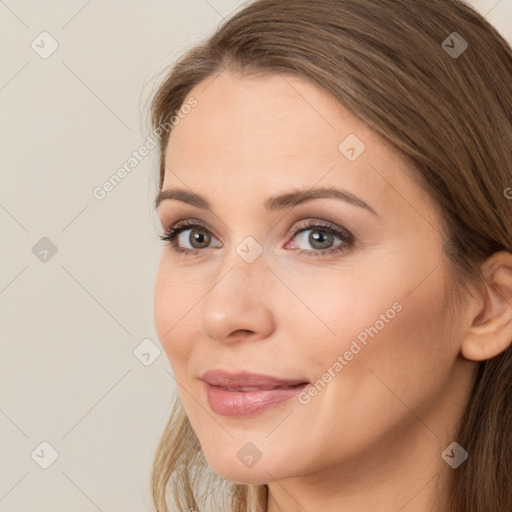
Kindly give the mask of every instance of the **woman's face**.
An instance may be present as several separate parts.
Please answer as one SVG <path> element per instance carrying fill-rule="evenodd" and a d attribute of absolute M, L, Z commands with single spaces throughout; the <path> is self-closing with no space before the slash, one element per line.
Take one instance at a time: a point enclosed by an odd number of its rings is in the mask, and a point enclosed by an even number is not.
<path fill-rule="evenodd" d="M 198 103 L 173 129 L 168 143 L 163 191 L 184 190 L 180 197 L 164 195 L 157 208 L 163 229 L 182 227 L 182 231 L 163 249 L 155 290 L 156 329 L 172 366 L 182 403 L 211 467 L 230 481 L 256 483 L 342 468 L 354 475 L 359 465 L 394 463 L 408 451 L 416 456 L 425 449 L 427 458 L 439 460 L 441 451 L 453 440 L 449 432 L 465 405 L 466 386 L 461 384 L 460 336 L 450 335 L 444 303 L 446 274 L 438 214 L 425 194 L 408 175 L 399 154 L 375 132 L 308 82 L 290 75 L 240 76 L 225 72 L 198 85 L 190 94 Z M 201 379 L 211 370 L 264 375 L 284 380 L 217 380 L 208 385 Z M 276 390 L 276 385 L 311 384 Z"/>

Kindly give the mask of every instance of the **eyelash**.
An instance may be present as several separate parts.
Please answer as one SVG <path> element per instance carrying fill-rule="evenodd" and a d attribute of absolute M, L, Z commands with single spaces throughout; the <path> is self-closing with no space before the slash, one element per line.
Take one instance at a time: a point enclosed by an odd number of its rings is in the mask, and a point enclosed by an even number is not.
<path fill-rule="evenodd" d="M 314 230 L 325 231 L 340 239 L 343 243 L 332 248 L 312 250 L 296 250 L 297 253 L 309 257 L 323 257 L 331 255 L 335 253 L 341 253 L 351 248 L 354 244 L 354 236 L 347 231 L 339 229 L 333 225 L 311 222 L 296 225 L 291 231 L 292 238 L 301 232 L 305 231 Z M 197 256 L 206 249 L 189 249 L 178 246 L 177 239 L 178 235 L 182 232 L 192 228 L 201 228 L 209 232 L 207 227 L 198 221 L 192 220 L 180 222 L 158 237 L 167 243 L 176 252 L 185 255 Z"/>

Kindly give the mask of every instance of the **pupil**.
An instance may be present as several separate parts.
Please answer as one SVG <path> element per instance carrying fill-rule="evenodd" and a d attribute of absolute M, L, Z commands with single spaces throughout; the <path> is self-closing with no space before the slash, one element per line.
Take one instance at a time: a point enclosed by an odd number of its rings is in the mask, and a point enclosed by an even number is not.
<path fill-rule="evenodd" d="M 312 232 L 310 236 L 310 242 L 314 247 L 316 243 L 317 244 L 321 246 L 320 248 L 324 248 L 329 245 L 328 241 L 329 242 L 332 235 L 328 233 L 326 237 L 326 233 L 322 231 L 317 230 Z"/>
<path fill-rule="evenodd" d="M 197 229 L 195 229 L 191 231 L 190 240 L 193 247 L 196 242 L 199 244 L 204 244 L 204 242 L 206 242 L 205 246 L 209 246 L 209 236 L 205 236 L 205 234 Z"/>

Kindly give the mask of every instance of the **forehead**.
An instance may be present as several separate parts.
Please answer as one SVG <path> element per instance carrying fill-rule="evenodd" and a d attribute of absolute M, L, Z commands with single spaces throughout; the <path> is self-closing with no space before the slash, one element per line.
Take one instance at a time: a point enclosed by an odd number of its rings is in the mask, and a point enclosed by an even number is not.
<path fill-rule="evenodd" d="M 326 93 L 303 78 L 289 74 L 240 75 L 227 71 L 201 82 L 187 96 L 197 99 L 197 105 L 172 130 L 166 151 L 166 170 L 163 188 L 185 185 L 197 192 L 206 191 L 214 185 L 216 192 L 222 190 L 243 197 L 244 191 L 255 197 L 269 196 L 268 191 L 289 191 L 290 187 L 341 186 L 375 203 L 395 207 L 398 214 L 403 214 L 404 201 L 420 205 L 425 202 L 425 193 L 409 178 L 406 162 L 398 151 L 367 124 L 344 108 Z"/>
<path fill-rule="evenodd" d="M 248 159 L 275 156 L 288 156 L 302 159 L 312 153 L 332 156 L 338 152 L 338 146 L 349 133 L 355 134 L 369 146 L 386 146 L 367 125 L 344 109 L 324 92 L 301 77 L 279 74 L 240 75 L 229 72 L 223 72 L 206 80 L 195 87 L 187 96 L 196 98 L 198 104 L 171 132 L 168 150 L 177 149 L 183 150 L 192 149 L 189 142 L 193 140 L 195 150 L 206 146 L 211 150 L 218 150 L 226 160 L 243 156 Z"/>

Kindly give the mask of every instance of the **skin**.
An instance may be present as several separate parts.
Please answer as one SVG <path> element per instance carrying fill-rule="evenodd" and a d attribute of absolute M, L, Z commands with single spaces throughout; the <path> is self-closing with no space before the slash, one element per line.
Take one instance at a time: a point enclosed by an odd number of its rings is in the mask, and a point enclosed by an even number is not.
<path fill-rule="evenodd" d="M 164 231 L 185 218 L 203 221 L 212 237 L 209 246 L 197 255 L 177 254 L 170 245 L 164 246 L 155 286 L 155 321 L 160 340 L 171 364 L 185 411 L 213 470 L 234 483 L 269 483 L 269 512 L 286 511 L 408 512 L 447 511 L 449 466 L 440 455 L 455 439 L 456 426 L 466 406 L 478 362 L 504 350 L 512 338 L 509 306 L 495 311 L 483 292 L 468 300 L 462 313 L 448 319 L 444 303 L 448 268 L 442 248 L 439 214 L 422 189 L 414 182 L 398 152 L 372 129 L 311 84 L 298 77 L 268 74 L 241 76 L 227 71 L 196 86 L 190 93 L 199 103 L 172 131 L 166 153 L 166 172 L 162 190 L 178 187 L 201 194 L 211 203 L 213 213 L 177 200 L 163 200 L 157 210 Z M 402 309 L 355 355 L 307 405 L 293 398 L 253 417 L 237 418 L 219 416 L 210 409 L 200 375 L 208 369 L 240 370 L 317 382 L 362 331 L 373 325 L 397 302 Z M 369 204 L 377 214 L 335 198 L 317 199 L 281 211 L 267 212 L 263 206 L 268 196 L 324 186 L 347 190 Z M 307 240 L 316 228 L 291 236 L 293 226 L 311 224 L 320 220 L 349 231 L 356 241 L 341 252 L 321 256 L 322 249 Z M 349 161 L 337 147 L 350 134 L 356 134 L 367 148 L 355 161 Z M 249 264 L 235 250 L 248 235 L 258 242 L 264 252 Z M 239 461 L 236 453 L 249 441 L 261 452 L 261 459 L 250 469 Z M 495 282 L 509 293 L 511 273 L 501 272 Z M 495 269 L 511 267 L 509 253 L 493 260 Z M 190 228 L 179 237 L 182 247 L 193 248 Z M 345 244 L 335 237 L 327 248 Z M 297 248 L 309 251 L 311 257 L 297 252 Z"/>

